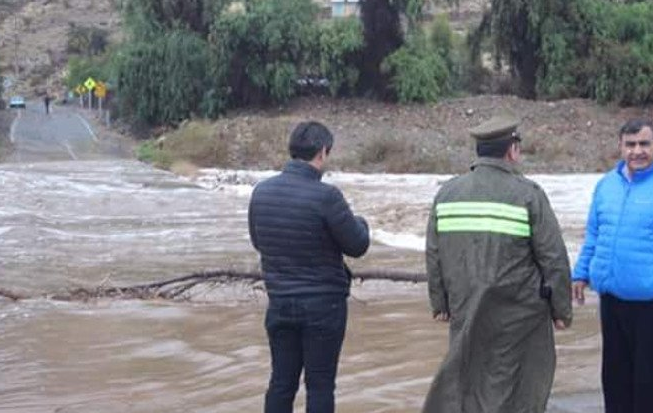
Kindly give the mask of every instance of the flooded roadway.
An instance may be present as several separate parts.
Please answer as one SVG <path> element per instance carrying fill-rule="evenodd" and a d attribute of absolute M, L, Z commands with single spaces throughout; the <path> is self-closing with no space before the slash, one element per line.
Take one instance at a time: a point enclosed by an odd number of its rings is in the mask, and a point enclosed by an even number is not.
<path fill-rule="evenodd" d="M 271 173 L 261 172 L 207 170 L 194 180 L 182 179 L 132 160 L 117 158 L 112 146 L 91 133 L 74 111 L 58 110 L 47 119 L 36 110 L 25 112 L 12 129 L 18 150 L 11 162 L 0 165 L 0 190 L 3 201 L 0 211 L 0 287 L 39 297 L 80 286 L 130 285 L 207 270 L 228 268 L 247 271 L 257 269 L 257 258 L 248 243 L 246 221 L 247 200 L 253 183 Z M 40 298 L 18 302 L 0 301 L 0 412 L 260 412 L 269 368 L 267 346 L 262 326 L 265 296 L 258 284 L 237 284 L 211 287 L 190 302 L 150 302 L 102 300 L 86 303 L 64 303 Z M 354 285 L 348 330 L 338 381 L 338 412 L 417 412 L 447 345 L 446 326 L 433 323 L 428 314 L 425 285 L 374 281 Z M 341 186 L 356 211 L 369 218 L 375 240 L 366 259 L 350 261 L 355 270 L 423 271 L 424 229 L 430 201 L 445 176 L 329 174 L 325 179 Z M 595 296 L 590 304 L 577 311 L 574 329 L 558 334 L 559 362 L 550 412 L 599 412 L 599 343 Z M 547 191 L 563 227 L 571 254 L 574 259 L 582 237 L 585 216 L 596 175 L 534 176 Z M 303 409 L 303 393 L 296 404 Z"/>

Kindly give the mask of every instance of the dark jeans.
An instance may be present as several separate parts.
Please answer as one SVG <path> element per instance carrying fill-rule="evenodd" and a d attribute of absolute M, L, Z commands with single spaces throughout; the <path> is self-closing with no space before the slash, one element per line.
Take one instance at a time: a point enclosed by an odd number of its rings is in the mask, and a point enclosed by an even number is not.
<path fill-rule="evenodd" d="M 270 297 L 265 323 L 271 351 L 272 371 L 269 386 L 265 399 L 265 413 L 292 413 L 295 395 L 298 389 L 300 375 L 303 369 L 307 395 L 306 408 L 307 413 L 333 413 L 335 382 L 338 362 L 346 327 L 347 313 L 347 302 L 345 296 L 335 295 L 321 296 Z"/>
<path fill-rule="evenodd" d="M 638 302 L 621 300 L 609 294 L 601 295 L 601 319 L 603 343 L 602 378 L 606 413 L 648 413 L 653 412 L 653 301 Z"/>

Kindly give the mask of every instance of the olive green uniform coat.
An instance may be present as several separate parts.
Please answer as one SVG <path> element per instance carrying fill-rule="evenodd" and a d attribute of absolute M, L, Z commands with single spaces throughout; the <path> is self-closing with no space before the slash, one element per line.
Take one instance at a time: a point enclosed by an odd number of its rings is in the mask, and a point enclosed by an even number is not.
<path fill-rule="evenodd" d="M 511 164 L 499 159 L 481 158 L 473 165 L 471 172 L 448 181 L 436 196 L 428 225 L 426 252 L 430 303 L 434 312 L 450 312 L 450 334 L 449 351 L 431 387 L 423 409 L 424 413 L 544 413 L 556 366 L 552 319 L 560 319 L 568 326 L 571 322 L 570 269 L 566 250 L 558 224 L 544 191 L 535 183 L 521 176 Z M 550 298 L 544 298 L 546 290 L 550 292 Z"/>

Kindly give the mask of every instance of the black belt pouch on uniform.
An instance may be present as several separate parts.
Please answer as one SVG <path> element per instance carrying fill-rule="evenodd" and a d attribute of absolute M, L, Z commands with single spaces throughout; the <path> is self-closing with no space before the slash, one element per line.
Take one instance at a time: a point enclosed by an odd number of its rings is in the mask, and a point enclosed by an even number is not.
<path fill-rule="evenodd" d="M 552 296 L 552 291 L 551 287 L 546 284 L 542 278 L 540 284 L 539 294 L 542 299 L 543 299 L 550 301 Z"/>

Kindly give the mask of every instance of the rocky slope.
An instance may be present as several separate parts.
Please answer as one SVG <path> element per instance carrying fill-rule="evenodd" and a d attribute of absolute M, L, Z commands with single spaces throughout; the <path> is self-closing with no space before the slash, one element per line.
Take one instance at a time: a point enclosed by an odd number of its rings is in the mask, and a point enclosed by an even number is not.
<path fill-rule="evenodd" d="M 0 73 L 11 79 L 12 86 L 7 94 L 22 94 L 28 96 L 38 95 L 49 89 L 54 93 L 59 92 L 67 58 L 67 32 L 71 25 L 101 28 L 108 31 L 111 39 L 119 38 L 121 25 L 120 15 L 117 9 L 117 0 L 6 0 L 2 2 L 6 11 L 0 24 Z"/>

